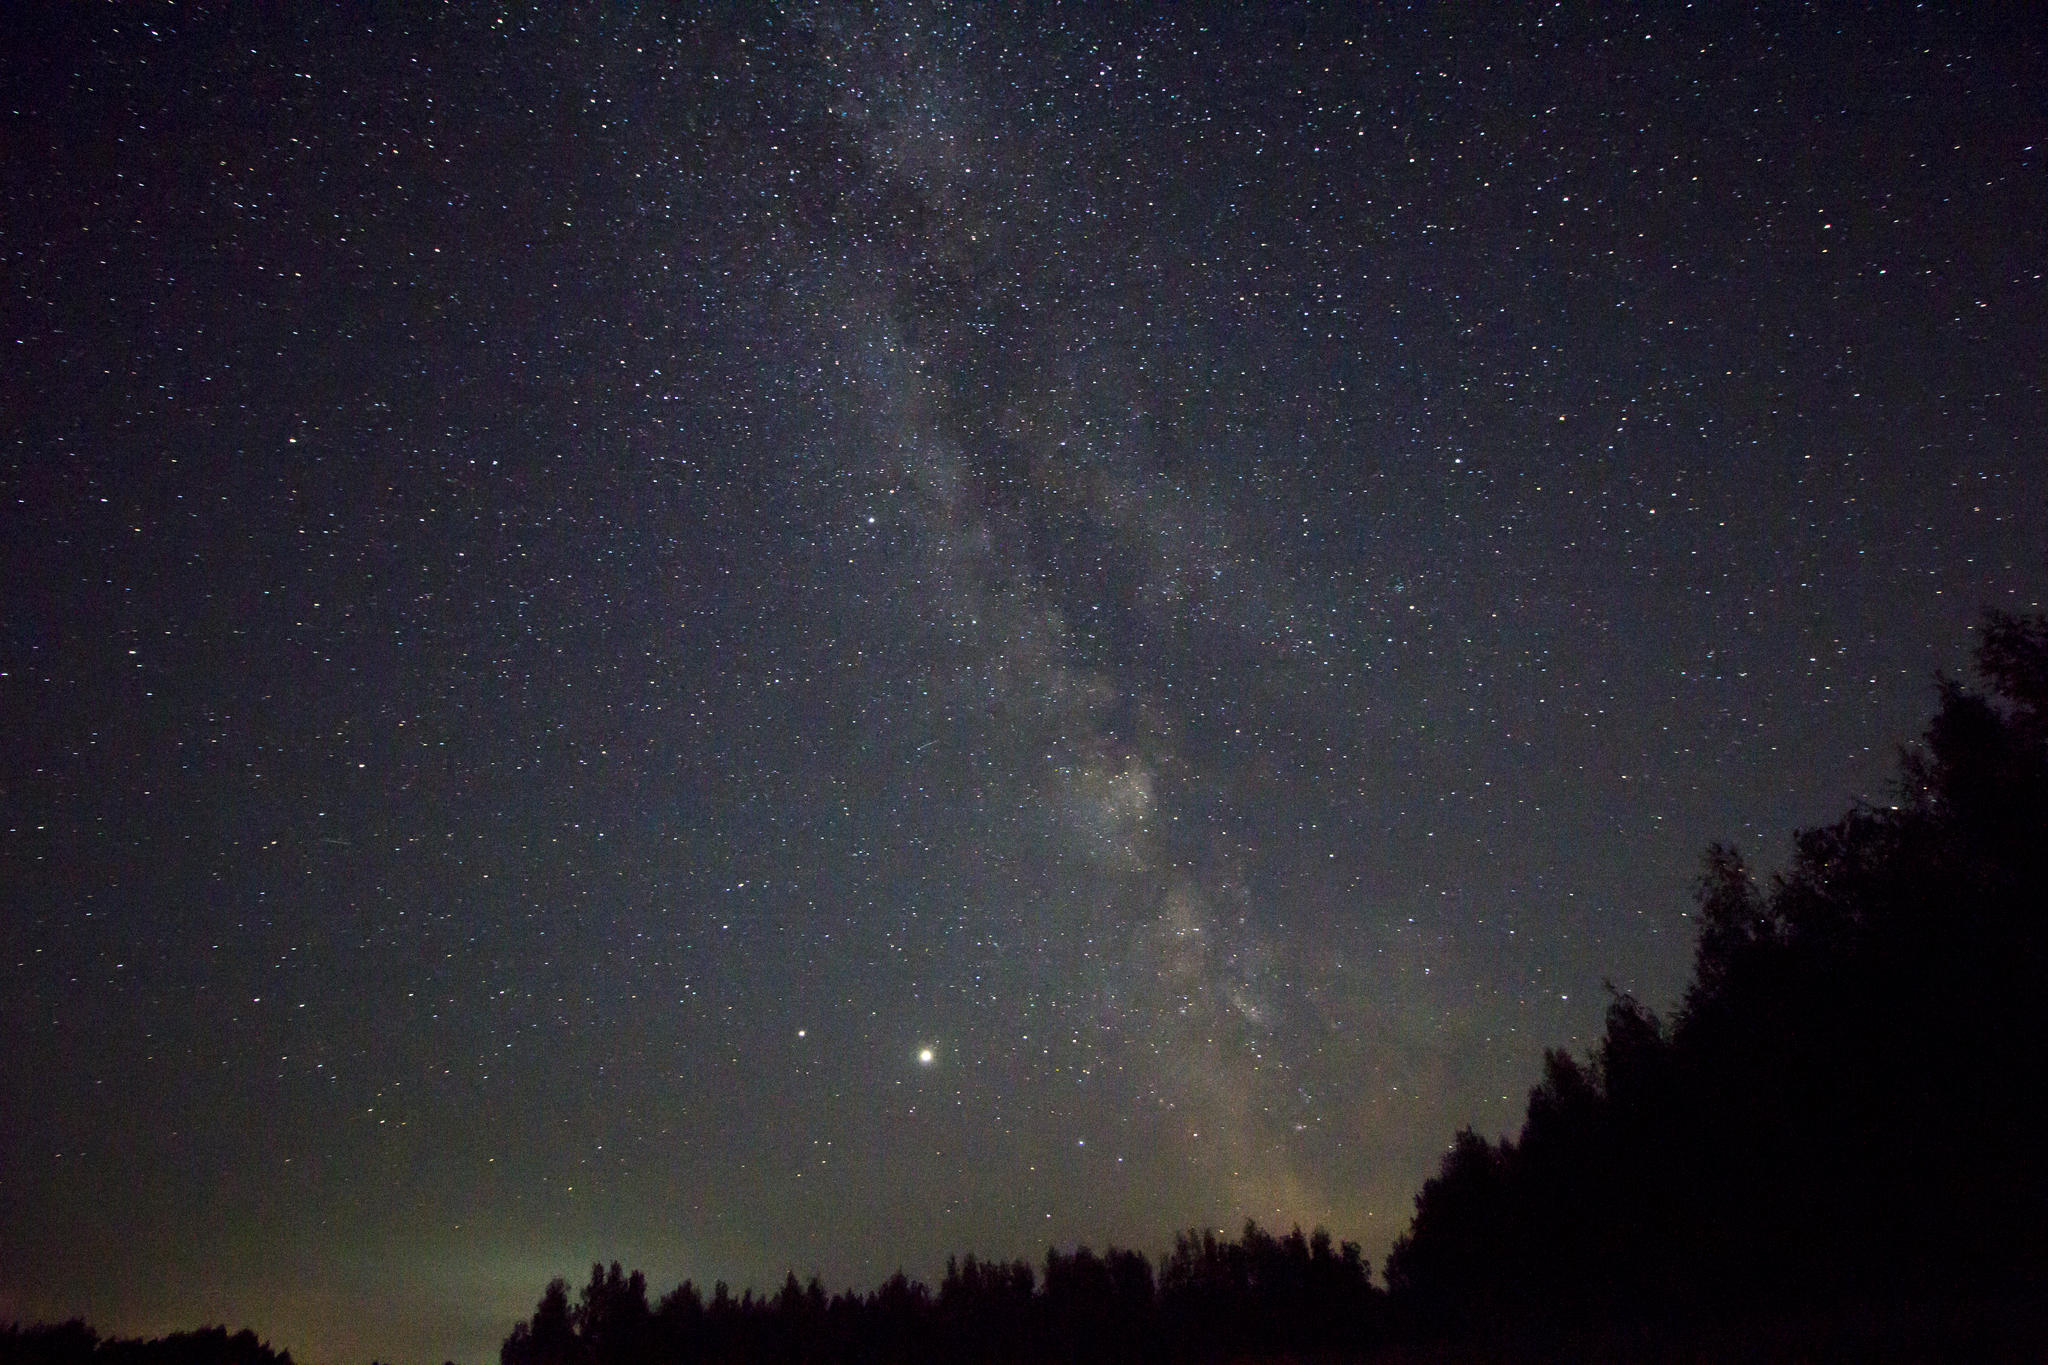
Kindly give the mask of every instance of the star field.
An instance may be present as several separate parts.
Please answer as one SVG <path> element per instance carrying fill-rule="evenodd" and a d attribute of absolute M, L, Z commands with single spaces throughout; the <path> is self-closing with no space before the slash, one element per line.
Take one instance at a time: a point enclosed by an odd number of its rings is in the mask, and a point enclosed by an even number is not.
<path fill-rule="evenodd" d="M 1036 1257 L 1048 1242 L 1159 1248 L 1186 1226 L 1323 1224 L 1381 1259 L 1455 1129 L 1512 1127 L 1545 1048 L 1590 1042 L 1614 985 L 1663 1008 L 1685 980 L 1698 852 L 1731 839 L 1769 866 L 1793 828 L 1878 800 L 1942 670 L 1961 672 L 1980 607 L 2040 610 L 2048 532 L 2043 58 L 2017 16 L 1607 10 L 1365 14 L 1320 5 L 1226 16 L 824 4 L 675 15 L 500 10 L 266 18 L 137 5 L 32 17 L 1 62 L 0 491 L 0 1318 L 84 1315 L 109 1332 L 246 1322 L 306 1360 L 484 1360 L 550 1277 L 617 1257 L 664 1284 L 932 1276 L 950 1252 Z"/>

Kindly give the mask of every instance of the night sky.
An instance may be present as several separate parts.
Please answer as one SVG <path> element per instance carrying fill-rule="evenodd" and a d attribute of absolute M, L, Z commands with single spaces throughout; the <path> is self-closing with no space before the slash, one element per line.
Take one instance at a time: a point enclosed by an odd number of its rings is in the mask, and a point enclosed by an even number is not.
<path fill-rule="evenodd" d="M 0 73 L 0 1319 L 83 1316 L 110 1333 L 245 1324 L 311 1362 L 484 1362 L 549 1279 L 617 1258 L 666 1287 L 937 1275 L 948 1251 L 1037 1258 L 1048 1243 L 1165 1247 L 1177 1227 L 1322 1224 L 1380 1260 L 1456 1128 L 1513 1129 L 1545 1046 L 1590 1044 L 1613 985 L 1668 1009 L 1689 970 L 1691 879 L 1710 840 L 1779 864 L 1793 829 L 1878 800 L 1984 605 L 2036 610 L 2048 595 L 2048 59 L 2026 5 L 1956 17 L 1894 7 L 1211 12 L 790 4 L 686 20 L 623 7 L 363 6 L 274 20 L 143 4 L 17 11 Z"/>

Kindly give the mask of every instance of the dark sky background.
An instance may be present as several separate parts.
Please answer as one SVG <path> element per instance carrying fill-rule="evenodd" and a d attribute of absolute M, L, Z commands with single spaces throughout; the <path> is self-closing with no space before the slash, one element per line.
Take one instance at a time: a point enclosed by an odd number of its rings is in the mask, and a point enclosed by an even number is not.
<path fill-rule="evenodd" d="M 1037 1257 L 1049 1242 L 1165 1248 L 1176 1227 L 1322 1224 L 1381 1258 L 1456 1128 L 1512 1129 L 1545 1046 L 1591 1042 L 1613 983 L 1667 1009 L 1689 968 L 1690 879 L 1709 840 L 1780 862 L 1792 829 L 1876 800 L 1984 604 L 2036 609 L 2048 593 L 2048 76 L 2027 6 L 1957 16 L 1881 7 L 1266 9 L 1239 16 L 822 4 L 665 15 L 380 5 L 281 20 L 138 4 L 17 12 L 0 81 L 0 1318 L 84 1316 L 110 1332 L 246 1323 L 311 1362 L 485 1360 L 549 1278 L 619 1257 L 655 1284 L 936 1276 L 948 1251 Z"/>

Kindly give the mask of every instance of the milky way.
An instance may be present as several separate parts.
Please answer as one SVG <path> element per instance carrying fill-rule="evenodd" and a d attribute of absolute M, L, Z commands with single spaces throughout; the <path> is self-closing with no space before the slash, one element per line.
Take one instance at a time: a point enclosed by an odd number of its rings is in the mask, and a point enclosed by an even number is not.
<path fill-rule="evenodd" d="M 59 10 L 10 48 L 6 111 L 0 772 L 1 1318 L 83 1315 L 114 1332 L 247 1322 L 305 1359 L 485 1359 L 550 1277 L 616 1257 L 669 1284 L 936 1275 L 948 1252 L 1037 1257 L 1049 1242 L 1162 1248 L 1186 1226 L 1322 1224 L 1381 1258 L 1455 1130 L 1512 1128 L 1547 1046 L 1584 1046 L 1615 987 L 1667 1009 L 1689 965 L 1691 876 L 1713 839 L 1776 863 L 1791 829 L 1876 800 L 1982 604 L 2039 609 L 2048 518 L 2042 60 L 1998 19 L 1266 10 L 1231 16 L 796 4 L 697 17 L 453 10 L 406 20 Z"/>

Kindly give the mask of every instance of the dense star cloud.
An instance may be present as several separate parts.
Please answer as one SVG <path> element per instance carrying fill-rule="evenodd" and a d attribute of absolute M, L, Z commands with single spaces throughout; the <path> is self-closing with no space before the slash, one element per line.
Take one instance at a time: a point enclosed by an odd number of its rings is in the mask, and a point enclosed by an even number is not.
<path fill-rule="evenodd" d="M 1234 16 L 807 5 L 659 13 L 242 16 L 133 6 L 39 16 L 3 57 L 0 700 L 0 1318 L 83 1315 L 118 1333 L 245 1321 L 304 1358 L 485 1359 L 549 1276 L 619 1257 L 664 1283 L 931 1275 L 950 1251 L 1033 1257 L 1049 1242 L 1162 1248 L 1177 1227 L 1322 1224 L 1381 1258 L 1455 1129 L 1511 1127 L 1544 1047 L 1593 1037 L 1613 983 L 1660 1005 L 1684 979 L 1698 850 L 1732 838 L 1768 865 L 1788 829 L 1876 800 L 1982 604 L 2039 609 L 2048 529 L 2043 62 L 2037 39 L 1990 17 L 1268 10 Z"/>

